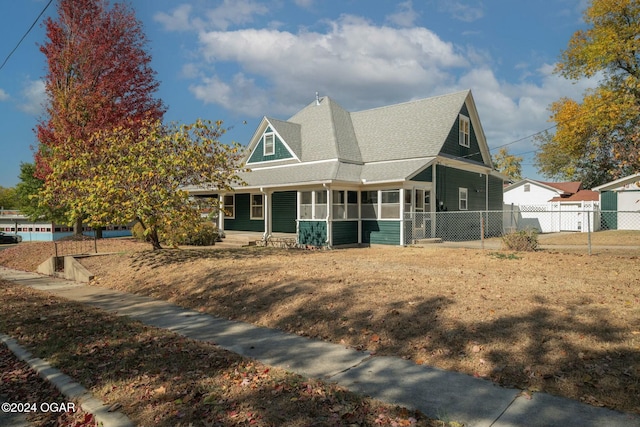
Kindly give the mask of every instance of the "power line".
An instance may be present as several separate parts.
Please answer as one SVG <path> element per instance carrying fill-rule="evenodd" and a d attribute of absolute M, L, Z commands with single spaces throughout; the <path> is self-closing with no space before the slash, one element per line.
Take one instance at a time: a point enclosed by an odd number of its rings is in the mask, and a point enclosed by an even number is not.
<path fill-rule="evenodd" d="M 0 66 L 0 71 L 3 68 L 9 59 L 18 48 L 22 42 L 31 31 L 35 25 L 39 20 L 53 1 L 54 0 L 49 0 L 49 1 L 29 28 L 16 45 L 13 49 L 7 56 L 3 62 Z"/>

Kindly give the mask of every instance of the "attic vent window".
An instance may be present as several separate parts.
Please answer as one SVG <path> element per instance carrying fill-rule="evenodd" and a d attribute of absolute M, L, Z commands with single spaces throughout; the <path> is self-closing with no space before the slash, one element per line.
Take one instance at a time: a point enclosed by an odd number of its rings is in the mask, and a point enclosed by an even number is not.
<path fill-rule="evenodd" d="M 264 153 L 262 153 L 266 156 L 275 154 L 275 135 L 272 133 L 265 133 L 264 136 Z"/>
<path fill-rule="evenodd" d="M 524 184 L 524 192 L 530 192 L 530 184 Z"/>
<path fill-rule="evenodd" d="M 470 146 L 470 123 L 469 118 L 463 115 L 459 115 L 459 145 L 469 148 Z"/>

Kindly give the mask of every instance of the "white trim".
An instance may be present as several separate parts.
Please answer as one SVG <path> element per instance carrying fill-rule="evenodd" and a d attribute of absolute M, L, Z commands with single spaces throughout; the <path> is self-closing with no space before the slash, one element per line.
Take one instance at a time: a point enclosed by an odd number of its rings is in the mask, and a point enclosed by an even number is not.
<path fill-rule="evenodd" d="M 265 216 L 265 203 L 264 194 L 260 193 L 250 193 L 250 220 L 263 220 Z M 262 215 L 258 217 L 259 216 L 254 216 L 253 210 L 254 206 L 261 206 L 262 208 Z M 254 196 L 260 196 L 262 201 L 261 205 L 254 205 Z"/>
<path fill-rule="evenodd" d="M 257 167 L 249 167 L 253 171 L 266 170 L 282 168 L 287 167 L 294 167 L 310 165 L 315 164 L 330 163 L 340 161 L 337 159 L 326 159 L 328 160 L 309 161 L 311 162 L 285 164 L 281 165 L 268 166 L 256 168 Z M 283 159 L 260 162 L 261 163 L 266 163 L 280 161 L 291 160 L 290 158 L 288 159 Z M 256 162 L 252 164 L 257 164 Z"/>
<path fill-rule="evenodd" d="M 244 159 L 246 164 L 259 164 L 273 161 L 296 160 L 300 163 L 300 160 L 296 154 L 282 137 L 267 117 L 263 117 L 262 121 L 256 130 L 247 147 L 248 153 Z M 281 159 L 249 163 L 250 159 L 254 153 L 260 141 L 266 132 L 267 127 L 271 127 L 271 132 L 267 133 L 273 133 L 276 135 L 292 157 Z M 275 148 L 275 140 L 274 142 L 274 150 Z M 263 149 L 263 157 L 264 155 L 264 147 Z"/>
<path fill-rule="evenodd" d="M 470 118 L 462 114 L 459 114 L 459 120 L 458 139 L 459 145 L 470 149 L 471 135 L 471 125 Z M 463 123 L 466 124 L 466 129 L 463 129 Z"/>
<path fill-rule="evenodd" d="M 468 188 L 462 187 L 458 187 L 459 193 L 458 191 L 459 205 L 458 209 L 461 211 L 467 211 L 469 207 Z M 462 205 L 463 199 L 464 201 L 465 206 L 463 209 Z M 464 193 L 464 198 L 463 196 Z"/>
<path fill-rule="evenodd" d="M 232 197 L 232 203 L 233 215 L 228 215 L 223 212 L 224 218 L 229 219 L 235 219 L 236 208 L 235 203 L 235 193 L 231 193 L 233 194 L 225 194 L 221 195 L 222 199 L 222 203 L 223 209 L 228 205 L 225 202 L 225 197 Z"/>
<path fill-rule="evenodd" d="M 275 155 L 276 151 L 276 137 L 275 132 L 265 132 L 262 137 L 263 143 L 263 156 L 271 156 Z M 267 139 L 268 137 L 270 141 L 270 145 L 271 151 L 270 149 L 267 153 Z"/>

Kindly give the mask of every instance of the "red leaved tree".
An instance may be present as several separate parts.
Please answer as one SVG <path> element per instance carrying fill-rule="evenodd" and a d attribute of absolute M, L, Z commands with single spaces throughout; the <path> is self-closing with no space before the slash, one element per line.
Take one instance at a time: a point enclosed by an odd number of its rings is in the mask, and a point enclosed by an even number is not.
<path fill-rule="evenodd" d="M 46 186 L 52 187 L 55 193 L 56 183 L 51 180 L 52 164 L 92 149 L 91 136 L 99 131 L 104 131 L 126 125 L 131 127 L 151 119 L 161 120 L 165 110 L 162 101 L 153 97 L 159 85 L 155 78 L 155 73 L 150 66 L 151 58 L 145 49 L 147 42 L 141 24 L 127 5 L 116 3 L 111 8 L 107 0 L 59 0 L 57 20 L 50 18 L 45 21 L 47 42 L 39 48 L 47 58 L 46 92 L 47 96 L 46 116 L 37 124 L 36 133 L 40 144 L 36 157 L 36 176 L 44 180 Z M 60 192 L 56 200 L 57 207 L 65 208 L 65 192 Z M 82 218 L 75 217 L 68 220 L 76 223 L 76 234 L 81 230 Z"/>

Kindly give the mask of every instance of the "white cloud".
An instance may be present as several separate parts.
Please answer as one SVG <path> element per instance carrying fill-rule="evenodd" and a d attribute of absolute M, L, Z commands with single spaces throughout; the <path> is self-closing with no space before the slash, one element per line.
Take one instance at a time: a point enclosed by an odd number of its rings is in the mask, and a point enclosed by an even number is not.
<path fill-rule="evenodd" d="M 448 13 L 455 19 L 465 22 L 472 22 L 484 17 L 483 3 L 481 2 L 474 3 L 474 7 L 459 1 L 445 0 L 440 2 L 440 10 Z"/>
<path fill-rule="evenodd" d="M 226 32 L 216 31 L 200 33 L 200 38 L 204 58 L 219 68 L 221 63 L 236 63 L 243 73 L 267 81 L 273 96 L 266 98 L 262 111 L 277 112 L 294 112 L 301 102 L 305 102 L 317 90 L 339 93 L 344 100 L 352 100 L 350 107 L 411 98 L 427 94 L 434 88 L 449 81 L 452 77 L 447 70 L 460 67 L 465 67 L 469 64 L 451 43 L 446 43 L 428 29 L 419 27 L 400 29 L 376 26 L 361 18 L 346 15 L 335 21 L 330 22 L 326 33 L 302 31 L 296 34 L 272 29 L 249 29 Z M 280 104 L 289 111 L 274 111 L 273 97 L 279 94 L 288 99 Z M 199 98 L 205 101 L 218 103 L 215 97 L 199 91 Z"/>
<path fill-rule="evenodd" d="M 0 102 L 8 100 L 10 97 L 4 90 L 0 88 Z"/>
<path fill-rule="evenodd" d="M 294 0 L 294 3 L 298 6 L 302 8 L 309 9 L 313 6 L 314 0 Z"/>
<path fill-rule="evenodd" d="M 170 14 L 159 12 L 154 16 L 154 20 L 162 24 L 167 31 L 188 31 L 193 29 L 190 20 L 190 14 L 193 6 L 187 4 L 183 4 L 174 9 Z"/>
<path fill-rule="evenodd" d="M 386 17 L 387 21 L 395 25 L 402 27 L 409 27 L 413 26 L 419 15 L 413 8 L 412 2 L 413 1 L 409 0 L 398 4 L 397 12 Z"/>
<path fill-rule="evenodd" d="M 179 6 L 170 13 L 159 12 L 154 16 L 154 20 L 162 24 L 167 31 L 186 31 L 195 29 L 200 30 L 212 29 L 221 30 L 226 30 L 233 25 L 243 25 L 254 21 L 254 17 L 267 14 L 269 10 L 265 5 L 253 0 L 224 0 L 221 5 L 215 8 L 207 10 L 195 17 L 191 17 L 193 10 L 192 5 L 184 4 Z"/>
<path fill-rule="evenodd" d="M 45 83 L 41 80 L 36 80 L 34 81 L 28 81 L 24 86 L 22 93 L 22 102 L 18 103 L 18 108 L 25 113 L 37 116 L 43 113 L 46 98 Z"/>

